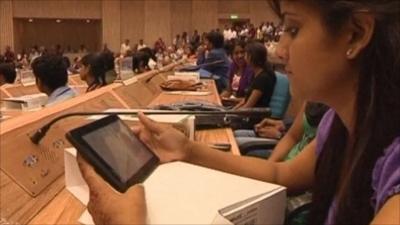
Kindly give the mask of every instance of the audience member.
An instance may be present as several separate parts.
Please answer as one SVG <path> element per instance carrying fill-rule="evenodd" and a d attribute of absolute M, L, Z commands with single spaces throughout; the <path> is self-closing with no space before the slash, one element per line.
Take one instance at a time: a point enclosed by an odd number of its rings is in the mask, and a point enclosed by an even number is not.
<path fill-rule="evenodd" d="M 16 72 L 15 68 L 13 64 L 9 63 L 0 62 L 0 86 L 1 86 L 8 83 L 9 84 L 11 84 L 15 82 L 16 76 Z"/>
<path fill-rule="evenodd" d="M 130 40 L 128 39 L 126 39 L 121 45 L 120 53 L 124 56 L 128 54 L 126 53 L 131 50 L 130 44 Z"/>
<path fill-rule="evenodd" d="M 81 59 L 81 61 L 80 78 L 87 83 L 88 87 L 86 91 L 87 92 L 89 92 L 102 87 L 106 85 L 107 84 L 105 76 L 106 72 L 106 67 L 104 61 L 104 59 L 102 55 L 98 53 L 97 54 L 91 53 L 86 55 Z"/>
<path fill-rule="evenodd" d="M 75 91 L 70 88 L 67 84 L 68 78 L 67 68 L 64 61 L 62 57 L 57 55 L 47 55 L 36 58 L 32 63 L 32 67 L 33 73 L 36 79 L 36 84 L 40 92 L 44 93 L 49 96 L 48 100 L 45 106 L 50 106 L 72 98 L 76 96 Z"/>
<path fill-rule="evenodd" d="M 209 32 L 205 38 L 206 49 L 208 52 L 207 56 L 204 50 L 199 52 L 198 56 L 197 65 L 200 65 L 202 69 L 206 70 L 211 73 L 217 76 L 216 83 L 217 88 L 219 93 L 220 93 L 227 88 L 229 83 L 228 72 L 230 62 L 223 47 L 224 47 L 224 38 L 222 34 L 217 32 Z"/>
<path fill-rule="evenodd" d="M 142 49 L 147 47 L 146 43 L 145 45 L 143 39 L 141 39 L 140 38 L 139 43 L 137 47 L 137 51 L 141 50 Z"/>
<path fill-rule="evenodd" d="M 274 71 L 272 71 L 271 67 L 267 62 L 267 53 L 266 49 L 262 43 L 256 42 L 251 42 L 246 47 L 246 61 L 250 66 L 254 72 L 254 77 L 248 91 L 247 92 L 245 98 L 240 101 L 234 108 L 237 109 L 241 108 L 262 107 L 269 107 L 269 103 L 275 86 L 276 81 L 276 77 Z"/>
<path fill-rule="evenodd" d="M 10 46 L 6 46 L 6 48 L 4 54 L 4 61 L 7 63 L 14 63 L 16 59 L 15 57 L 15 53 L 12 51 Z"/>
<path fill-rule="evenodd" d="M 232 57 L 233 61 L 230 65 L 228 73 L 229 80 L 229 84 L 227 88 L 222 92 L 221 97 L 224 98 L 229 98 L 233 95 L 235 99 L 239 99 L 245 97 L 247 91 L 253 79 L 254 73 L 250 65 L 246 62 L 245 57 L 245 49 L 246 45 L 244 41 L 236 41 L 234 44 L 234 48 Z"/>

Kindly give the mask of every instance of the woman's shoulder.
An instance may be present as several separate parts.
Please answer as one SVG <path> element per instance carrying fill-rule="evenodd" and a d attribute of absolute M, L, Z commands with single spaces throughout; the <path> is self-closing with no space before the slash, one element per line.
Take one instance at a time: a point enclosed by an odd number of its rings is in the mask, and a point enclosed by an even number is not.
<path fill-rule="evenodd" d="M 376 213 L 389 198 L 395 195 L 400 193 L 400 136 L 399 136 L 384 150 L 384 154 L 377 160 L 373 170 L 372 179 L 372 187 L 374 190 L 374 194 L 372 199 Z"/>
<path fill-rule="evenodd" d="M 317 136 L 317 146 L 316 151 L 317 155 L 320 155 L 321 152 L 324 144 L 328 137 L 330 129 L 334 120 L 336 114 L 334 110 L 333 109 L 329 109 L 324 115 L 321 120 L 318 127 Z"/>

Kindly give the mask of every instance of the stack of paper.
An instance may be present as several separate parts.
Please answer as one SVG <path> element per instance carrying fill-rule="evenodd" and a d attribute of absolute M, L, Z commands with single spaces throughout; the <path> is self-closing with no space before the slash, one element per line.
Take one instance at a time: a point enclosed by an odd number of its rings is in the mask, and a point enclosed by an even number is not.
<path fill-rule="evenodd" d="M 169 75 L 167 78 L 167 80 L 178 80 L 193 81 L 197 83 L 200 82 L 200 76 L 198 72 L 175 72 L 174 75 Z"/>
<path fill-rule="evenodd" d="M 192 140 L 194 140 L 195 132 L 195 116 L 191 115 L 181 115 L 167 114 L 165 115 L 159 114 L 155 115 L 148 115 L 149 118 L 155 121 L 162 123 L 168 123 L 174 125 L 174 127 L 182 131 L 186 136 Z M 171 113 L 171 111 L 156 110 L 136 109 L 111 108 L 103 112 L 116 113 L 121 112 L 125 112 L 134 113 L 131 115 L 119 115 L 119 119 L 127 121 L 138 121 L 138 117 L 134 114 L 140 111 L 145 112 L 162 112 Z M 97 116 L 91 116 L 87 118 L 90 120 L 97 120 L 106 117 L 102 115 Z"/>
<path fill-rule="evenodd" d="M 284 187 L 234 175 L 210 169 L 181 162 L 175 162 L 161 165 L 152 173 L 144 183 L 148 216 L 148 224 L 283 224 L 286 204 L 286 192 Z M 76 197 L 86 205 L 88 201 L 89 195 L 86 183 L 82 178 L 75 159 L 76 149 L 65 149 L 66 188 Z M 85 212 L 78 221 L 84 224 L 93 224 L 90 214 Z"/>
<path fill-rule="evenodd" d="M 2 106 L 7 110 L 34 110 L 42 108 L 46 103 L 49 97 L 45 94 L 41 93 L 39 94 L 27 95 L 19 97 L 7 98 L 1 100 L 2 102 Z"/>

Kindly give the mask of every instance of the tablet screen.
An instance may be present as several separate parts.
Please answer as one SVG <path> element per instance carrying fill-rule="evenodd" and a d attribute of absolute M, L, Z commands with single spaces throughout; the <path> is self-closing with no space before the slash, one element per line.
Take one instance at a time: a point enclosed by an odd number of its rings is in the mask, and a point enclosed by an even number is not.
<path fill-rule="evenodd" d="M 97 130 L 83 135 L 82 137 L 92 148 L 114 171 L 118 175 L 121 182 L 125 183 L 145 165 L 153 156 L 148 149 L 136 136 L 132 134 L 128 127 L 119 120 L 109 124 Z"/>

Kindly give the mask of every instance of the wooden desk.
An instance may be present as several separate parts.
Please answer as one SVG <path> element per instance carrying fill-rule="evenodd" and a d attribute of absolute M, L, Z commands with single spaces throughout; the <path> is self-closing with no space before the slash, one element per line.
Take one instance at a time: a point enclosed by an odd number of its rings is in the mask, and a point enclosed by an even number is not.
<path fill-rule="evenodd" d="M 0 215 L 3 222 L 27 224 L 78 224 L 77 220 L 86 208 L 64 188 L 65 182 L 64 175 L 59 176 L 54 182 L 40 193 L 37 197 L 33 198 L 25 191 L 7 174 L 3 171 L 0 171 L 1 184 L 0 186 L 1 198 L 0 205 Z M 2 122 L 1 124 L 0 135 L 4 140 L 0 143 L 2 147 L 1 151 L 7 150 L 11 143 L 19 142 L 22 134 L 36 129 L 51 119 L 63 113 L 77 111 L 101 111 L 107 108 L 135 108 L 125 101 L 124 96 L 118 96 L 123 93 L 118 91 L 124 85 L 116 83 L 59 104 L 57 107 L 51 107 Z M 152 88 L 147 89 L 153 97 L 148 104 L 152 105 L 160 103 L 167 103 L 176 101 L 194 99 L 205 100 L 216 103 L 220 103 L 215 86 L 212 82 L 208 82 L 208 86 L 214 94 L 207 96 L 196 96 L 170 95 Z M 213 130 L 196 132 L 196 140 L 207 143 L 220 142 L 228 142 L 232 144 L 232 152 L 237 155 L 239 152 L 231 130 L 229 129 L 215 129 Z M 49 132 L 45 139 L 60 138 L 66 131 L 82 122 L 82 119 L 75 118 L 71 118 L 61 122 Z M 147 84 L 143 82 L 153 73 L 148 73 L 138 76 L 138 80 L 134 85 L 142 86 Z M 154 79 L 154 85 L 161 82 L 165 78 L 165 74 L 161 74 L 159 79 Z M 127 88 L 125 92 L 135 92 L 135 90 Z"/>
<path fill-rule="evenodd" d="M 204 101 L 215 104 L 222 105 L 214 81 L 210 80 L 205 80 L 203 81 L 206 85 L 207 89 L 206 87 L 205 91 L 209 91 L 212 93 L 209 95 L 201 96 L 179 95 L 171 95 L 166 92 L 162 92 L 159 96 L 154 99 L 149 106 L 153 106 L 161 104 L 166 104 L 178 102 L 198 100 L 200 101 Z M 236 155 L 240 155 L 240 152 L 233 134 L 232 130 L 229 128 L 220 128 L 216 129 L 211 129 L 196 131 L 195 136 L 195 140 L 200 142 L 207 143 L 231 143 L 231 152 Z"/>

